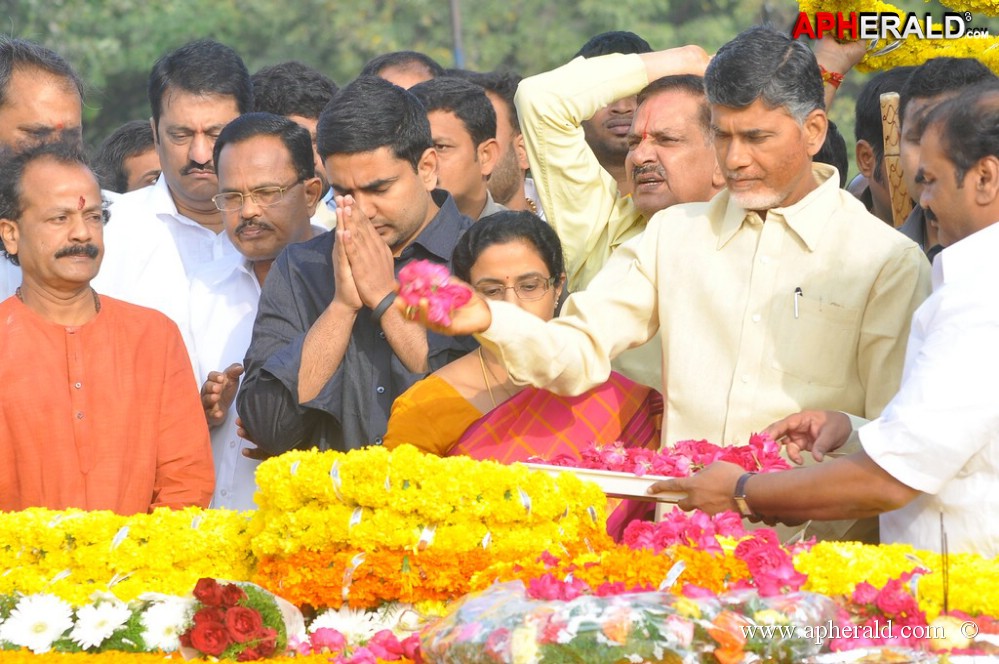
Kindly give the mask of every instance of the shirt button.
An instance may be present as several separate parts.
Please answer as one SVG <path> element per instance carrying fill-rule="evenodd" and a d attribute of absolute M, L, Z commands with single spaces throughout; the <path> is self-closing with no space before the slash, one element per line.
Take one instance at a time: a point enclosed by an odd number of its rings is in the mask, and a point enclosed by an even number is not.
<path fill-rule="evenodd" d="M 82 384 L 81 382 L 77 382 L 74 386 L 76 389 L 80 389 L 82 388 Z"/>
<path fill-rule="evenodd" d="M 755 314 L 752 316 L 752 320 L 755 324 L 756 323 L 760 322 L 761 318 L 760 314 Z"/>
<path fill-rule="evenodd" d="M 229 447 L 231 448 L 235 448 L 236 446 L 236 442 L 234 441 L 230 441 L 229 443 Z"/>
<path fill-rule="evenodd" d="M 76 413 L 76 417 L 78 420 L 82 420 L 84 417 L 84 413 L 82 412 L 78 412 Z"/>
<path fill-rule="evenodd" d="M 741 378 L 742 382 L 747 384 L 750 380 L 750 375 L 748 374 L 743 374 Z"/>
<path fill-rule="evenodd" d="M 377 386 L 376 389 L 376 393 L 379 394 L 384 394 L 386 390 L 385 389 L 383 386 Z"/>
<path fill-rule="evenodd" d="M 224 488 L 221 492 L 221 495 L 224 496 L 228 496 L 229 494 L 228 490 L 224 490 Z"/>
<path fill-rule="evenodd" d="M 383 437 L 379 437 L 375 439 L 374 443 L 377 445 L 381 445 L 383 441 Z"/>
<path fill-rule="evenodd" d="M 385 339 L 386 337 L 384 331 L 380 331 L 379 330 L 378 335 L 381 339 Z"/>

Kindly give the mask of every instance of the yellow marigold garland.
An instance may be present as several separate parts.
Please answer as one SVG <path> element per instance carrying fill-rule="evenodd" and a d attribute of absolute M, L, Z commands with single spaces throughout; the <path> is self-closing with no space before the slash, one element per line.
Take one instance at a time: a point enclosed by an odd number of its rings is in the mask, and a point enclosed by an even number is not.
<path fill-rule="evenodd" d="M 939 554 L 914 549 L 911 545 L 898 544 L 874 546 L 848 542 L 822 542 L 795 557 L 795 568 L 809 576 L 803 589 L 832 596 L 851 594 L 858 582 L 866 581 L 877 587 L 882 587 L 886 582 L 918 567 L 931 570 L 919 578 L 917 600 L 931 622 L 942 610 L 943 600 L 942 560 Z M 949 607 L 974 615 L 999 616 L 999 592 L 994 582 L 999 576 L 999 561 L 986 559 L 974 553 L 949 555 Z"/>
<path fill-rule="evenodd" d="M 597 486 L 565 472 L 556 477 L 518 465 L 509 466 L 462 457 L 440 458 L 424 454 L 409 445 L 391 451 L 378 447 L 344 453 L 299 450 L 266 461 L 257 470 L 259 509 L 252 523 L 253 551 L 259 559 L 254 581 L 296 603 L 338 607 L 345 601 L 353 608 L 372 607 L 389 600 L 410 602 L 450 600 L 466 593 L 472 574 L 497 562 L 518 560 L 545 550 L 563 551 L 568 546 L 605 547 L 609 541 L 605 533 L 606 498 Z"/>
<path fill-rule="evenodd" d="M 910 35 L 893 51 L 880 55 L 867 54 L 857 67 L 858 71 L 880 71 L 908 65 L 919 65 L 930 59 L 941 57 L 977 58 L 995 72 L 999 72 L 999 37 L 964 37 L 956 40 L 934 39 L 920 39 Z M 861 12 L 894 13 L 904 18 L 905 12 L 890 4 L 877 0 L 798 0 L 799 9 L 813 20 L 816 12 Z M 979 12 L 995 16 L 997 8 L 996 0 L 946 0 L 944 4 L 956 10 Z M 886 46 L 883 42 L 878 46 Z"/>
<path fill-rule="evenodd" d="M 250 548 L 248 515 L 224 510 L 205 510 L 194 508 L 176 511 L 161 509 L 151 514 L 124 516 L 105 511 L 89 512 L 78 510 L 57 511 L 33 508 L 19 512 L 0 513 L 0 575 L 0 594 L 49 592 L 75 604 L 84 603 L 93 592 L 111 592 L 126 602 L 147 591 L 178 595 L 188 594 L 200 576 L 214 576 L 234 580 L 249 580 L 254 561 Z"/>
<path fill-rule="evenodd" d="M 956 11 L 977 13 L 989 16 L 995 16 L 999 15 L 999 2 L 996 0 L 943 0 L 941 4 Z"/>

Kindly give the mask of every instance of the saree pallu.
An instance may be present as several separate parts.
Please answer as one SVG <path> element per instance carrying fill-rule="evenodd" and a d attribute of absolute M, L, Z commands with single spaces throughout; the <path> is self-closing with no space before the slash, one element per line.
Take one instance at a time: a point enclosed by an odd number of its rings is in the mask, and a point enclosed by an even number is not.
<path fill-rule="evenodd" d="M 606 445 L 620 440 L 626 447 L 659 448 L 663 410 L 663 397 L 655 390 L 635 382 L 613 371 L 607 382 L 579 396 L 566 397 L 532 387 L 526 388 L 473 423 L 450 450 L 447 455 L 465 455 L 478 459 L 489 459 L 508 464 L 533 458 L 550 458 L 566 454 L 580 459 L 580 451 L 593 443 Z M 608 499 L 608 532 L 618 540 L 628 522 L 637 518 L 649 518 L 654 512 L 654 503 L 631 500 Z"/>

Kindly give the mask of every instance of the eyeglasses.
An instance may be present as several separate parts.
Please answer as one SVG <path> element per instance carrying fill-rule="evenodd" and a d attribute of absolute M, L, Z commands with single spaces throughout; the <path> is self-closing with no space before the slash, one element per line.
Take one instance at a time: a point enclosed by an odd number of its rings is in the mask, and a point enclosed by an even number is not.
<path fill-rule="evenodd" d="M 554 285 L 555 277 L 546 278 L 538 277 L 532 277 L 521 280 L 515 286 L 504 286 L 497 284 L 491 284 L 476 286 L 475 290 L 484 297 L 491 300 L 503 300 L 507 290 L 513 290 L 519 299 L 527 301 L 539 300 Z"/>
<path fill-rule="evenodd" d="M 218 210 L 230 212 L 242 210 L 246 198 L 250 198 L 260 207 L 269 207 L 280 203 L 283 199 L 285 192 L 302 183 L 301 179 L 285 186 L 273 186 L 263 187 L 253 190 L 246 194 L 239 192 L 226 192 L 215 195 L 212 199 Z"/>

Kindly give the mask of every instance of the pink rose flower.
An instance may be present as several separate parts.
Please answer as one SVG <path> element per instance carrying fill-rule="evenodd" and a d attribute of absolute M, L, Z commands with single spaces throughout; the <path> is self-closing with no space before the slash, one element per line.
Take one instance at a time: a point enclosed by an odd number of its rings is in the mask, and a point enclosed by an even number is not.
<path fill-rule="evenodd" d="M 451 283 L 451 276 L 447 266 L 429 261 L 422 260 L 409 263 L 400 270 L 398 277 L 400 285 L 399 296 L 407 306 L 418 306 L 424 298 L 428 303 L 427 317 L 431 322 L 445 326 L 451 323 L 450 313 L 468 302 L 472 294 L 468 288 L 460 284 Z"/>
<path fill-rule="evenodd" d="M 853 602 L 866 605 L 875 603 L 879 590 L 866 581 L 858 583 L 855 587 L 852 597 Z"/>
<path fill-rule="evenodd" d="M 403 656 L 419 664 L 423 662 L 420 637 L 419 634 L 413 633 L 401 642 L 403 650 Z"/>
<path fill-rule="evenodd" d="M 345 664 L 377 664 L 377 657 L 368 647 L 358 647 L 349 658 L 345 660 Z"/>
<path fill-rule="evenodd" d="M 380 631 L 373 635 L 366 645 L 371 652 L 379 659 L 386 660 L 398 660 L 403 654 L 404 650 L 398 639 L 392 631 L 386 629 Z"/>
<path fill-rule="evenodd" d="M 346 647 L 346 639 L 344 635 L 337 630 L 327 627 L 323 627 L 315 630 L 311 635 L 311 640 L 312 648 L 318 652 L 339 653 Z"/>

